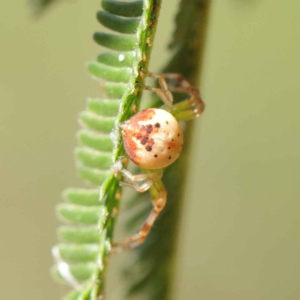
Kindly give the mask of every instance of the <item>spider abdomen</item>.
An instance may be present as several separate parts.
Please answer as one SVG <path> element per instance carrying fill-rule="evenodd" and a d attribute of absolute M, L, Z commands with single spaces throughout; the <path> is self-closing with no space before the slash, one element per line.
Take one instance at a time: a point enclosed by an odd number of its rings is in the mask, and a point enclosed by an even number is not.
<path fill-rule="evenodd" d="M 123 139 L 125 149 L 130 159 L 136 164 L 142 168 L 149 169 L 160 169 L 166 167 L 171 164 L 177 159 L 181 152 L 183 144 L 183 134 L 179 124 L 175 118 L 168 112 L 164 110 L 155 108 L 151 108 L 139 112 L 130 119 L 121 125 Z"/>

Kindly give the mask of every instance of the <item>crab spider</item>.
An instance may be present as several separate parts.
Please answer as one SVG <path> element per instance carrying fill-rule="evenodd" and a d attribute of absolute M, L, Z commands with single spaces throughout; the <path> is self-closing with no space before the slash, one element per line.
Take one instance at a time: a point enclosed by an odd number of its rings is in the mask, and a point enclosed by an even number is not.
<path fill-rule="evenodd" d="M 164 209 L 167 199 L 167 192 L 162 181 L 163 169 L 174 162 L 180 155 L 183 145 L 183 134 L 180 126 L 178 122 L 192 119 L 200 115 L 204 109 L 204 104 L 199 95 L 198 89 L 190 85 L 186 79 L 180 74 L 154 74 L 142 69 L 144 75 L 157 79 L 160 88 L 141 85 L 146 90 L 154 91 L 164 103 L 163 108 L 150 108 L 139 112 L 120 126 L 125 150 L 129 158 L 138 166 L 142 169 L 142 174 L 134 175 L 127 170 L 123 168 L 121 162 L 117 162 L 114 166 L 115 171 L 121 172 L 127 182 L 121 182 L 121 185 L 133 188 L 139 192 L 144 192 L 149 190 L 152 200 L 153 208 L 141 229 L 138 233 L 118 243 L 114 243 L 112 252 L 117 253 L 137 246 L 145 240 L 160 213 Z M 172 92 L 188 93 L 189 98 L 174 105 Z M 174 84 L 168 85 L 167 80 Z"/>

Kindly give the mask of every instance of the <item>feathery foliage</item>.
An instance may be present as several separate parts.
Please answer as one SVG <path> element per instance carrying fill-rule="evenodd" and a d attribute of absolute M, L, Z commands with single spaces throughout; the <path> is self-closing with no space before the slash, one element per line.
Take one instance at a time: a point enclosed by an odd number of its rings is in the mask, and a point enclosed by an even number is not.
<path fill-rule="evenodd" d="M 143 75 L 139 73 L 140 67 L 147 67 L 160 4 L 161 0 L 134 0 L 127 2 L 112 0 L 101 0 L 102 10 L 97 13 L 97 19 L 101 24 L 115 33 L 98 32 L 93 36 L 96 42 L 107 50 L 97 56 L 97 60 L 89 63 L 88 68 L 92 76 L 100 82 L 104 97 L 87 99 L 87 108 L 79 117 L 82 128 L 77 134 L 79 145 L 75 150 L 78 172 L 83 179 L 94 187 L 88 188 L 69 188 L 63 194 L 64 202 L 57 207 L 57 215 L 65 224 L 58 229 L 59 244 L 52 248 L 56 264 L 52 270 L 56 278 L 71 285 L 74 289 L 64 298 L 69 300 L 76 299 L 100 299 L 104 292 L 104 282 L 116 218 L 118 213 L 121 191 L 119 179 L 110 169 L 113 163 L 124 154 L 119 131 L 114 131 L 119 123 L 129 118 L 139 106 L 142 91 L 135 82 L 143 82 Z M 132 259 L 128 261 L 125 272 L 128 283 L 128 297 L 135 295 L 147 300 L 171 299 L 171 290 L 174 259 L 176 255 L 177 231 L 183 206 L 181 194 L 188 163 L 186 148 L 178 161 L 167 169 L 164 175 L 164 180 L 168 193 L 168 203 L 147 240 L 142 246 L 131 252 Z M 170 47 L 173 51 L 173 55 L 164 72 L 174 72 L 183 74 L 192 84 L 197 85 L 201 63 L 200 58 L 203 48 L 209 0 L 181 0 L 176 21 L 176 27 Z M 151 207 L 150 201 L 145 201 L 145 206 L 131 216 L 127 224 L 127 228 L 135 228 L 144 221 Z M 34 5 L 37 15 L 57 1 L 53 0 L 28 0 Z M 128 206 L 133 206 L 143 198 L 148 198 L 147 194 L 138 194 L 129 202 Z M 191 130 L 185 133 L 186 142 Z M 155 106 L 160 106 L 162 102 L 157 102 Z M 112 141 L 110 134 L 114 132 Z"/>
<path fill-rule="evenodd" d="M 103 11 L 97 12 L 97 19 L 101 24 L 117 33 L 96 32 L 93 37 L 96 43 L 113 51 L 108 51 L 99 55 L 97 60 L 89 63 L 88 68 L 93 77 L 99 81 L 105 98 L 98 98 L 88 99 L 87 109 L 80 116 L 80 122 L 83 128 L 78 133 L 79 146 L 75 150 L 78 172 L 84 180 L 95 186 L 100 186 L 100 193 L 98 188 L 84 189 L 71 188 L 64 192 L 65 202 L 59 205 L 57 209 L 58 217 L 66 224 L 58 229 L 58 235 L 61 243 L 52 248 L 56 264 L 53 271 L 57 278 L 70 284 L 75 289 L 64 299 L 98 299 L 103 296 L 106 270 L 111 248 L 114 227 L 119 208 L 121 189 L 119 184 L 120 176 L 115 175 L 111 167 L 124 153 L 121 137 L 117 127 L 119 123 L 124 121 L 134 114 L 134 110 L 139 106 L 142 90 L 136 83 L 143 83 L 144 77 L 140 70 L 148 65 L 160 4 L 160 0 L 149 0 L 129 2 L 102 0 Z M 113 143 L 109 135 L 113 132 Z"/>

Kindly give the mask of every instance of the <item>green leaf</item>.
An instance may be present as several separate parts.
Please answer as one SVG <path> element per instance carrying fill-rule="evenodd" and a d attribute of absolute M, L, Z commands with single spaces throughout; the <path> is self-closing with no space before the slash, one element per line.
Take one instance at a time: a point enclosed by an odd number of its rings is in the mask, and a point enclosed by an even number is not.
<path fill-rule="evenodd" d="M 73 204 L 81 205 L 86 206 L 98 206 L 104 204 L 99 201 L 99 189 L 86 189 L 80 188 L 82 189 L 68 188 L 70 189 L 65 190 L 63 194 L 64 199 L 68 201 Z"/>
<path fill-rule="evenodd" d="M 79 263 L 81 264 L 69 265 L 69 270 L 72 277 L 79 282 L 83 282 L 89 279 L 92 275 L 97 266 L 95 263 Z M 55 277 L 57 280 L 61 280 L 66 281 L 66 279 L 60 270 L 57 267 L 53 269 L 52 273 Z"/>
<path fill-rule="evenodd" d="M 128 36 L 116 35 L 100 32 L 96 32 L 94 35 L 94 39 L 96 43 L 100 45 L 108 48 L 113 50 L 122 51 L 132 51 L 136 48 L 137 42 L 135 37 L 133 36 Z"/>
<path fill-rule="evenodd" d="M 102 11 L 98 11 L 97 14 L 97 18 L 100 23 L 106 27 L 120 33 L 132 34 L 136 32 L 141 19 L 137 18 L 121 18 L 107 12 Z"/>
<path fill-rule="evenodd" d="M 111 117 L 102 117 L 88 111 L 85 111 L 80 114 L 80 120 L 88 127 L 103 133 L 110 133 L 114 127 L 115 118 Z"/>
<path fill-rule="evenodd" d="M 143 88 L 136 82 L 143 83 L 145 77 L 140 73 L 141 68 L 147 68 L 152 47 L 148 47 L 153 41 L 158 13 L 160 5 L 160 0 L 135 1 L 131 2 L 111 1 L 102 0 L 102 5 L 106 12 L 97 12 L 97 18 L 100 23 L 120 34 L 101 33 L 95 33 L 94 39 L 98 44 L 114 51 L 99 54 L 96 62 L 89 62 L 88 67 L 89 71 L 100 87 L 103 98 L 89 98 L 86 110 L 80 114 L 79 119 L 82 128 L 77 135 L 80 146 L 75 149 L 76 165 L 77 170 L 81 177 L 98 188 L 84 189 L 73 188 L 64 191 L 64 202 L 57 207 L 57 215 L 64 222 L 72 224 L 59 227 L 57 234 L 61 243 L 54 247 L 54 255 L 57 265 L 56 272 L 60 278 L 76 287 L 78 291 L 68 294 L 66 299 L 97 300 L 104 292 L 104 286 L 108 260 L 112 246 L 113 234 L 120 203 L 121 191 L 120 183 L 121 175 L 114 172 L 112 165 L 125 155 L 118 125 L 133 115 L 139 106 Z M 113 131 L 113 141 L 109 138 Z M 74 280 L 78 282 L 85 285 L 78 285 Z M 69 273 L 64 273 L 66 267 Z"/>
<path fill-rule="evenodd" d="M 87 147 L 78 147 L 75 149 L 75 153 L 78 160 L 82 162 L 85 166 L 98 169 L 104 170 L 110 168 L 112 164 L 112 158 L 110 153 L 104 152 L 100 152 L 97 150 L 92 149 Z"/>
<path fill-rule="evenodd" d="M 130 78 L 131 72 L 131 70 L 127 68 L 117 68 L 109 66 L 96 62 L 90 62 L 88 65 L 88 69 L 92 75 L 98 78 L 109 81 L 114 82 L 128 82 Z"/>
<path fill-rule="evenodd" d="M 68 226 L 70 225 L 66 226 L 63 226 L 59 227 L 57 233 L 59 240 L 65 241 L 66 242 L 82 244 L 89 244 L 98 243 L 100 238 L 99 233 L 97 226 L 82 227 Z"/>
<path fill-rule="evenodd" d="M 79 141 L 83 144 L 93 149 L 100 151 L 110 152 L 112 151 L 114 146 L 109 135 L 107 135 L 88 130 L 89 129 L 80 129 L 77 136 Z"/>
<path fill-rule="evenodd" d="M 138 1 L 126 2 L 110 0 L 102 0 L 102 6 L 104 10 L 113 14 L 122 16 L 127 17 L 134 17 L 141 16 L 143 12 L 143 2 L 142 0 Z"/>
<path fill-rule="evenodd" d="M 61 244 L 56 246 L 60 256 L 63 261 L 69 263 L 87 262 L 96 261 L 99 250 L 99 246 L 95 245 L 79 245 L 65 244 Z"/>
<path fill-rule="evenodd" d="M 121 104 L 120 100 L 108 100 L 96 98 L 90 98 L 86 101 L 88 101 L 88 109 L 98 115 L 106 116 L 110 117 L 114 117 L 117 115 L 119 108 L 120 102 Z"/>
<path fill-rule="evenodd" d="M 106 82 L 101 86 L 106 94 L 107 97 L 111 99 L 118 99 L 122 98 L 123 94 L 126 92 L 127 88 L 127 84 L 119 83 L 118 84 L 114 83 Z"/>
<path fill-rule="evenodd" d="M 77 163 L 76 169 L 79 174 L 83 179 L 88 181 L 89 182 L 94 185 L 99 186 L 104 182 L 108 175 L 108 171 L 95 169 L 88 167 L 80 163 Z"/>
<path fill-rule="evenodd" d="M 125 67 L 131 67 L 134 59 L 134 52 L 124 52 L 122 53 L 102 53 L 98 55 L 97 60 L 98 62 L 111 66 L 120 68 Z"/>
<path fill-rule="evenodd" d="M 63 204 L 58 205 L 57 210 L 58 217 L 63 221 L 65 221 L 83 225 L 93 225 L 97 224 L 98 221 L 101 214 L 101 208 L 97 207 L 82 207 L 82 206 L 65 203 L 61 203 Z"/>
<path fill-rule="evenodd" d="M 76 279 L 79 281 L 84 281 L 89 279 L 92 275 L 97 266 L 95 263 L 85 263 L 87 264 L 70 265 L 70 269 L 71 273 L 74 277 Z"/>

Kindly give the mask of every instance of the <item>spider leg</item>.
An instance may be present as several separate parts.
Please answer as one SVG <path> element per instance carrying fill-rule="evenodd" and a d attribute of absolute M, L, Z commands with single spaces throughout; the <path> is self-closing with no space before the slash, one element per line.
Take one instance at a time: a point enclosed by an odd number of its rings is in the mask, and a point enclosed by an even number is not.
<path fill-rule="evenodd" d="M 195 98 L 190 98 L 188 99 L 178 103 L 173 106 L 171 112 L 177 121 L 188 121 L 193 119 L 197 117 L 203 112 L 204 108 L 204 104 L 201 99 L 202 98 L 199 98 L 199 102 L 197 98 L 195 102 Z"/>
<path fill-rule="evenodd" d="M 121 169 L 120 171 L 126 179 L 128 179 L 134 182 L 149 180 L 156 181 L 161 179 L 163 174 L 163 170 L 162 169 L 156 170 L 146 173 L 134 175 L 132 173 L 125 169 Z"/>
<path fill-rule="evenodd" d="M 148 190 L 153 184 L 153 182 L 151 181 L 147 181 L 144 183 L 140 185 L 132 183 L 125 182 L 121 181 L 120 184 L 122 186 L 124 186 L 132 188 L 139 192 L 143 193 L 144 192 Z"/>
<path fill-rule="evenodd" d="M 142 72 L 146 75 L 153 78 L 158 80 L 158 85 L 159 83 L 160 88 L 153 87 L 145 85 L 140 84 L 145 90 L 149 90 L 155 92 L 162 101 L 163 101 L 167 108 L 172 108 L 173 104 L 173 96 L 166 81 L 163 77 L 158 74 L 152 73 L 148 71 L 145 69 L 143 69 Z"/>
<path fill-rule="evenodd" d="M 200 97 L 198 88 L 191 85 L 181 74 L 173 73 L 167 73 L 165 74 L 160 74 L 160 76 L 168 82 L 169 90 L 173 92 L 185 93 L 191 96 L 186 100 L 182 101 L 174 105 L 173 106 L 171 112 L 178 121 L 186 121 L 194 118 L 198 116 L 203 112 L 204 108 L 204 103 Z"/>
<path fill-rule="evenodd" d="M 165 188 L 161 180 L 159 180 L 153 184 L 150 188 L 150 193 L 152 198 L 153 208 L 144 224 L 139 232 L 131 237 L 127 238 L 121 242 L 113 243 L 112 254 L 116 254 L 121 252 L 135 247 L 143 243 L 150 231 L 153 225 L 161 212 L 165 206 L 167 199 L 167 193 Z"/>
<path fill-rule="evenodd" d="M 146 173 L 134 175 L 130 172 L 119 165 L 119 164 L 115 166 L 115 170 L 119 172 L 121 172 L 124 177 L 133 182 L 128 182 L 122 181 L 121 180 L 120 185 L 130 187 L 138 191 L 139 192 L 144 192 L 148 190 L 153 184 L 155 182 L 161 179 L 163 174 L 163 169 L 161 169 Z M 146 181 L 140 185 L 135 182 L 139 182 L 142 181 Z"/>
<path fill-rule="evenodd" d="M 159 88 L 148 86 L 142 85 L 143 88 L 155 92 L 178 121 L 186 121 L 194 118 L 198 116 L 203 112 L 204 108 L 204 103 L 200 97 L 198 88 L 193 86 L 180 74 L 175 73 L 171 73 L 155 74 L 143 69 L 142 72 L 146 75 L 154 78 L 158 80 Z M 171 92 L 185 93 L 189 95 L 189 98 L 176 104 L 173 104 L 173 96 Z"/>

